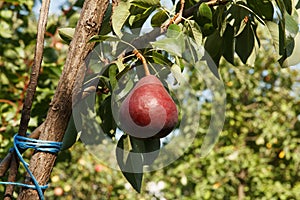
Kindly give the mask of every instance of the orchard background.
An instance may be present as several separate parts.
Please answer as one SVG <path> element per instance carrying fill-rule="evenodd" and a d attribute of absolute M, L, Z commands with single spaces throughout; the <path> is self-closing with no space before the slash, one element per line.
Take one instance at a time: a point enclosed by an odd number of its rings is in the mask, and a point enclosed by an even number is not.
<path fill-rule="evenodd" d="M 269 1 L 265 0 L 217 1 L 188 0 L 184 1 L 116 1 L 110 2 L 98 34 L 102 36 L 110 34 L 121 37 L 123 28 L 134 29 L 144 26 L 167 27 L 165 23 L 170 19 L 176 19 L 172 29 L 190 35 L 199 45 L 203 45 L 219 69 L 209 66 L 212 72 L 223 79 L 226 93 L 226 118 L 222 132 L 212 151 L 205 157 L 199 157 L 203 138 L 197 137 L 192 144 L 178 160 L 163 169 L 145 174 L 140 194 L 136 192 L 120 171 L 113 170 L 99 161 L 87 151 L 84 145 L 80 140 L 70 148 L 59 153 L 49 179 L 50 186 L 45 192 L 45 199 L 264 199 L 297 199 L 300 195 L 300 84 L 299 60 L 295 58 L 296 48 L 299 44 L 298 17 L 296 10 L 299 6 L 299 2 L 286 0 Z M 37 23 L 39 12 L 33 11 L 39 3 L 33 1 L 0 1 L 0 123 L 0 159 L 4 158 L 12 147 L 13 137 L 19 129 L 22 110 L 30 77 L 31 67 L 34 62 L 34 50 L 37 40 Z M 59 83 L 68 54 L 69 43 L 73 36 L 72 29 L 76 27 L 84 0 L 64 2 L 61 7 L 48 17 L 44 45 L 43 60 L 27 131 L 32 132 L 46 120 L 49 107 Z M 211 103 L 207 100 L 203 105 L 203 111 L 200 116 L 199 135 L 205 134 L 211 115 L 209 111 Z M 205 86 L 197 83 L 197 77 L 192 72 L 191 76 L 196 81 L 189 83 L 193 89 L 201 91 Z M 21 166 L 16 181 L 22 182 L 26 174 Z M 162 44 L 161 49 L 170 55 L 179 53 L 169 50 L 167 44 Z M 33 151 L 26 151 L 23 155 L 29 163 Z M 4 199 L 5 187 L 0 184 L 0 199 Z M 12 197 L 16 198 L 22 192 L 16 187 Z M 169 58 L 167 54 L 155 55 L 164 61 Z M 179 20 L 173 16 L 179 12 L 183 17 Z M 63 133 L 69 121 L 63 118 L 64 126 Z M 0 180 L 7 180 L 7 172 Z M 184 2 L 184 10 L 179 9 Z M 185 66 L 179 64 L 183 72 Z M 284 62 L 287 56 L 289 62 Z"/>

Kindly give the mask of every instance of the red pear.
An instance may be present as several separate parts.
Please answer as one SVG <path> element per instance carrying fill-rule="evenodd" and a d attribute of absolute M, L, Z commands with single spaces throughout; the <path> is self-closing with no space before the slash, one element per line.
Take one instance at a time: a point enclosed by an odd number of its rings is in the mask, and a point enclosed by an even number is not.
<path fill-rule="evenodd" d="M 158 78 L 153 75 L 148 75 L 139 80 L 139 81 L 121 104 L 119 115 L 120 126 L 123 131 L 134 137 L 139 138 L 161 138 L 167 136 L 173 129 L 176 125 L 178 121 L 178 113 L 177 108 L 175 103 L 162 84 Z"/>

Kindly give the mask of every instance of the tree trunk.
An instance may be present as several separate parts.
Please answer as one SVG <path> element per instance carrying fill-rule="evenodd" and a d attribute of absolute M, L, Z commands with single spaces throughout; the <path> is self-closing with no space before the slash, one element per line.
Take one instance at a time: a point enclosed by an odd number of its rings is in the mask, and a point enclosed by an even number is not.
<path fill-rule="evenodd" d="M 103 19 L 104 14 L 108 6 L 109 0 L 85 0 L 77 26 L 74 37 L 70 45 L 68 54 L 64 68 L 58 85 L 41 131 L 40 140 L 61 141 L 68 123 L 72 109 L 72 97 L 75 90 L 78 90 L 77 86 L 80 86 L 83 80 L 86 67 L 85 66 L 84 60 L 95 44 L 91 43 L 88 43 L 89 39 L 94 35 L 98 33 Z M 40 185 L 45 185 L 48 181 L 57 155 L 41 152 L 35 152 L 31 158 L 29 167 L 33 174 L 36 178 Z M 32 189 L 23 188 L 18 198 L 20 200 L 32 200 L 39 199 L 37 191 Z M 26 184 L 32 184 L 31 180 L 25 180 Z"/>

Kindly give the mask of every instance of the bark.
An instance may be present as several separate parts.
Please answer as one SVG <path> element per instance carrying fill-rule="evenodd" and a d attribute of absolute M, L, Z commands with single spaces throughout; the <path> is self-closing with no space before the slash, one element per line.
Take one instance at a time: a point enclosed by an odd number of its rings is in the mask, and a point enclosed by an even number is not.
<path fill-rule="evenodd" d="M 41 7 L 38 25 L 37 34 L 37 40 L 35 48 L 35 52 L 34 61 L 31 71 L 30 80 L 26 93 L 26 95 L 22 111 L 22 115 L 21 117 L 19 130 L 18 134 L 22 136 L 26 136 L 26 132 L 28 127 L 28 125 L 30 118 L 31 109 L 33 102 L 38 82 L 38 79 L 40 72 L 44 49 L 44 39 L 45 35 L 49 9 L 50 5 L 50 0 L 44 0 Z"/>
<path fill-rule="evenodd" d="M 35 47 L 35 51 L 34 62 L 31 71 L 30 81 L 27 89 L 26 96 L 23 106 L 21 119 L 18 134 L 22 136 L 26 136 L 26 132 L 28 127 L 28 125 L 30 118 L 31 109 L 36 90 L 37 85 L 38 83 L 38 79 L 40 72 L 43 55 L 44 43 L 44 37 L 45 35 L 47 22 L 50 3 L 50 0 L 44 0 L 41 7 L 40 14 L 37 31 L 37 42 Z M 12 152 L 6 157 L 10 164 L 11 165 L 4 165 L 2 170 L 5 171 L 10 167 L 8 178 L 8 182 L 15 182 L 17 178 L 19 164 L 19 160 L 15 152 Z M 14 185 L 7 185 L 5 192 L 5 196 L 4 200 L 8 200 L 12 199 L 14 187 Z"/>
<path fill-rule="evenodd" d="M 240 183 L 238 187 L 238 200 L 243 200 L 245 197 L 245 192 L 246 180 L 247 173 L 246 169 L 242 169 L 237 176 L 240 181 Z"/>
<path fill-rule="evenodd" d="M 74 37 L 70 45 L 68 54 L 64 68 L 57 88 L 49 109 L 39 138 L 40 140 L 61 141 L 68 123 L 72 109 L 72 98 L 74 90 L 79 92 L 79 89 L 74 87 L 81 85 L 84 76 L 85 68 L 84 60 L 88 54 L 93 49 L 94 43 L 87 43 L 91 37 L 99 32 L 103 17 L 109 2 L 108 0 L 85 0 L 76 29 Z M 45 185 L 48 181 L 57 155 L 41 152 L 35 152 L 30 161 L 29 167 L 33 174 L 36 178 L 40 185 Z M 23 188 L 18 198 L 20 200 L 34 200 L 39 198 L 36 190 Z M 25 182 L 28 184 L 32 184 L 31 180 L 27 179 Z"/>

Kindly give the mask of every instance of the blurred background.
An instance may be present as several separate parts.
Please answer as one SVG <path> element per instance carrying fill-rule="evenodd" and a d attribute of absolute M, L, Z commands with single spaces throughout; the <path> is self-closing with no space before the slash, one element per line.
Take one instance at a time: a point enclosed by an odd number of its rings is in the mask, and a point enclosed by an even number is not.
<path fill-rule="evenodd" d="M 74 199 L 88 199 L 92 200 L 105 199 L 161 199 L 269 199 L 298 199 L 300 195 L 300 66 L 294 66 L 282 69 L 274 56 L 274 49 L 271 45 L 269 33 L 260 27 L 259 34 L 263 41 L 253 68 L 245 65 L 233 66 L 222 60 L 220 67 L 220 74 L 224 82 L 227 97 L 226 102 L 226 119 L 223 130 L 216 144 L 210 154 L 203 158 L 199 157 L 202 138 L 197 136 L 192 145 L 187 149 L 182 157 L 170 165 L 160 170 L 145 174 L 141 194 L 137 193 L 126 180 L 120 171 L 113 170 L 101 163 L 87 151 L 83 144 L 79 141 L 71 148 L 60 153 L 52 173 L 49 187 L 45 193 L 46 199 L 52 200 L 57 199 L 69 200 Z M 23 1 L 0 2 L 0 159 L 4 157 L 12 146 L 12 137 L 17 132 L 22 104 L 29 79 L 29 74 L 33 59 L 33 51 L 36 40 L 36 27 L 40 1 Z M 30 123 L 30 131 L 34 130 L 45 119 L 49 104 L 59 79 L 66 56 L 68 45 L 63 42 L 58 35 L 58 28 L 65 27 L 75 27 L 79 16 L 79 11 L 83 1 L 52 1 L 47 29 L 43 66 L 40 77 Z M 199 135 L 204 134 L 210 121 L 210 108 L 211 104 L 208 100 L 203 106 L 203 111 L 200 117 Z M 0 184 L 0 199 L 3 199 L 4 186 Z M 21 166 L 19 180 L 23 180 L 24 170 Z M 28 159 L 31 155 L 29 150 L 23 156 Z M 191 84 L 193 88 L 202 88 L 196 84 Z"/>

